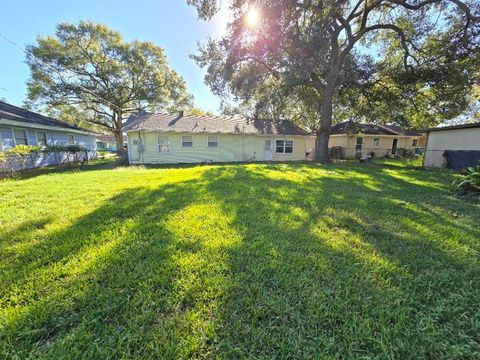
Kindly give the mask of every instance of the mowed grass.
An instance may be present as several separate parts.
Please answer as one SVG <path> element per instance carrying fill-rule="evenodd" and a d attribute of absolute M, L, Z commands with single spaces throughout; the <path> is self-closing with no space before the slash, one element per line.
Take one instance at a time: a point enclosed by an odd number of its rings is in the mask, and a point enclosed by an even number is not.
<path fill-rule="evenodd" d="M 100 359 L 115 358 L 400 358 L 480 358 L 480 205 L 454 197 L 449 190 L 452 174 L 385 167 L 375 165 L 257 164 L 168 168 L 107 168 L 89 165 L 80 171 L 41 171 L 23 179 L 0 181 L 0 358 Z"/>

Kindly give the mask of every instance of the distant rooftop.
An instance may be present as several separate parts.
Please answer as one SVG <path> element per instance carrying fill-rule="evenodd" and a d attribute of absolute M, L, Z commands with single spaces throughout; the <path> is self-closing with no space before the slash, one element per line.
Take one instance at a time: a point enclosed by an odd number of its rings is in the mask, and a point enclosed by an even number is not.
<path fill-rule="evenodd" d="M 421 132 L 413 130 L 402 130 L 401 126 L 391 125 L 383 125 L 368 123 L 358 123 L 351 121 L 345 121 L 332 126 L 331 131 L 331 135 L 348 134 L 355 134 L 378 135 L 417 136 L 421 136 Z"/>

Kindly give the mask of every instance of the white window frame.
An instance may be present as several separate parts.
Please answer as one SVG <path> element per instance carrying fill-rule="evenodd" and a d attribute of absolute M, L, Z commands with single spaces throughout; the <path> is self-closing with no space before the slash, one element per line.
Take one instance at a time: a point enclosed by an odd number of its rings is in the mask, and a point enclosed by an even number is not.
<path fill-rule="evenodd" d="M 157 138 L 157 153 L 160 154 L 171 154 L 172 152 L 172 147 L 170 139 L 168 135 L 158 135 Z M 168 150 L 169 151 L 160 151 L 160 146 L 166 146 Z M 166 139 L 166 143 L 162 143 L 160 142 L 160 138 L 162 138 Z"/>
<path fill-rule="evenodd" d="M 29 141 L 28 136 L 27 130 L 15 128 L 11 128 L 13 140 L 14 142 L 14 146 L 18 146 L 15 134 L 15 131 L 23 131 L 25 135 L 26 144 L 27 145 L 30 145 Z M 21 144 L 21 145 L 25 145 L 25 144 Z"/>
<path fill-rule="evenodd" d="M 48 144 L 48 136 L 47 131 L 44 131 L 39 130 L 35 131 L 36 141 L 37 139 L 37 145 L 43 147 L 41 148 L 45 148 Z M 39 134 L 45 134 L 45 139 L 44 137 L 45 143 L 44 145 L 40 145 L 39 140 Z"/>
<path fill-rule="evenodd" d="M 182 148 L 193 148 L 194 146 L 193 136 L 191 135 L 182 135 L 181 140 L 181 144 Z M 187 137 L 191 138 L 191 141 L 184 141 L 184 138 Z M 184 145 L 184 143 L 191 143 L 191 145 Z"/>
<path fill-rule="evenodd" d="M 288 155 L 293 154 L 294 150 L 294 140 L 292 139 L 275 139 L 275 153 L 277 154 L 281 154 Z M 279 147 L 277 144 L 278 141 L 282 141 L 283 142 L 282 151 L 278 151 L 278 147 Z M 292 151 L 290 152 L 286 152 L 286 148 L 288 147 L 291 147 Z M 287 142 L 291 143 L 291 146 L 287 146 Z"/>
<path fill-rule="evenodd" d="M 414 148 L 418 147 L 419 142 L 419 138 L 413 138 L 412 141 L 412 147 Z"/>
<path fill-rule="evenodd" d="M 207 147 L 210 148 L 219 148 L 219 140 L 217 135 L 207 135 Z M 213 141 L 212 140 L 211 142 L 210 137 L 214 137 L 217 140 Z M 210 143 L 216 143 L 216 146 L 211 146 Z"/>
<path fill-rule="evenodd" d="M 380 141 L 381 141 L 380 137 L 375 137 L 373 138 L 372 147 L 375 148 L 379 148 L 380 146 Z M 376 140 L 378 140 L 378 143 L 376 143 Z"/>

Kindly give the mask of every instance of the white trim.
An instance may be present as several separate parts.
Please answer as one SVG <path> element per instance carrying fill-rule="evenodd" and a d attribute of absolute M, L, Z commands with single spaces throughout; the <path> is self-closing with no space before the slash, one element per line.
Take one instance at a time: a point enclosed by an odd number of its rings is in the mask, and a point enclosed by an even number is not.
<path fill-rule="evenodd" d="M 220 141 L 219 142 L 219 137 L 218 135 L 208 134 L 207 135 L 207 148 L 210 149 L 219 149 Z M 209 146 L 209 141 L 210 143 L 209 138 L 211 136 L 215 136 L 217 139 L 216 138 L 217 146 Z M 193 140 L 193 137 L 192 138 Z"/>
<path fill-rule="evenodd" d="M 12 134 L 14 143 L 14 147 L 18 146 L 17 145 L 17 144 L 14 131 L 17 130 L 22 131 L 25 133 L 25 137 L 27 144 L 25 145 L 30 146 L 30 142 L 28 137 L 28 133 L 27 130 L 15 127 L 11 127 Z M 24 145 L 23 143 L 22 145 Z"/>
<path fill-rule="evenodd" d="M 38 132 L 46 133 L 45 134 L 45 147 L 48 146 L 48 134 L 46 130 L 35 130 L 34 133 L 35 133 L 36 141 L 37 146 L 41 146 L 39 145 L 38 136 Z"/>
<path fill-rule="evenodd" d="M 76 145 L 76 139 L 74 134 L 65 133 L 67 134 L 67 140 L 68 146 L 72 145 Z M 74 137 L 73 138 L 73 143 L 74 144 L 70 143 L 70 136 Z"/>
<path fill-rule="evenodd" d="M 274 143 L 275 149 L 275 154 L 290 156 L 290 155 L 294 154 L 294 146 L 295 148 L 294 140 L 289 138 L 274 138 L 275 144 Z M 283 152 L 277 152 L 277 141 L 283 141 Z M 292 152 L 288 152 L 288 153 L 285 151 L 287 146 L 286 145 L 286 141 L 291 141 L 292 143 Z"/>
<path fill-rule="evenodd" d="M 173 153 L 172 144 L 171 140 L 169 135 L 157 135 L 157 150 L 156 150 L 158 155 L 170 155 Z M 159 146 L 161 145 L 159 141 L 159 137 L 162 136 L 163 136 L 167 138 L 168 140 L 169 151 L 167 152 L 160 152 L 160 150 Z M 140 132 L 139 133 L 140 135 Z"/>
<path fill-rule="evenodd" d="M 360 151 L 363 155 L 364 143 L 364 137 L 362 136 L 356 136 L 355 141 L 355 156 L 357 153 L 357 151 Z M 360 149 L 357 149 L 359 139 L 361 139 Z"/>
<path fill-rule="evenodd" d="M 127 149 L 128 161 L 130 165 L 132 160 L 131 157 L 131 147 L 130 140 L 128 134 L 126 134 L 127 144 Z"/>
<path fill-rule="evenodd" d="M 181 147 L 184 148 L 194 148 L 194 142 L 193 135 L 182 135 L 181 138 Z M 184 146 L 183 143 L 184 143 L 183 138 L 186 137 L 191 137 L 191 142 L 192 145 L 190 146 Z M 186 141 L 186 142 L 190 142 L 190 141 Z"/>
<path fill-rule="evenodd" d="M 93 132 L 88 131 L 73 129 L 62 127 L 49 126 L 45 125 L 35 124 L 19 121 L 11 120 L 0 118 L 0 124 L 3 125 L 8 125 L 12 126 L 30 128 L 37 129 L 54 130 L 60 132 L 69 132 L 85 134 L 94 136 L 96 134 Z"/>
<path fill-rule="evenodd" d="M 12 134 L 13 146 L 14 147 L 16 146 L 16 142 L 14 132 L 12 127 L 10 127 L 11 133 Z"/>

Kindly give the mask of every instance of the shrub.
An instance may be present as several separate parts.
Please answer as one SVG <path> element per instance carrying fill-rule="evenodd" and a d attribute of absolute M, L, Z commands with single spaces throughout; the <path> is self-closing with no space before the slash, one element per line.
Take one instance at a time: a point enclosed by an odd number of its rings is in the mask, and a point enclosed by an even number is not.
<path fill-rule="evenodd" d="M 467 168 L 460 178 L 454 181 L 453 185 L 455 188 L 456 192 L 462 195 L 472 196 L 478 198 L 480 201 L 480 165 L 475 166 Z"/>
<path fill-rule="evenodd" d="M 14 167 L 15 161 L 19 163 L 21 172 L 25 169 L 27 162 L 30 161 L 33 165 L 41 150 L 40 146 L 17 145 L 17 146 L 10 148 L 4 152 L 4 160 L 9 167 L 10 165 L 10 172 L 14 172 Z"/>
<path fill-rule="evenodd" d="M 414 151 L 408 149 L 402 148 L 398 148 L 396 154 L 398 157 L 405 158 L 413 158 L 414 156 Z"/>

